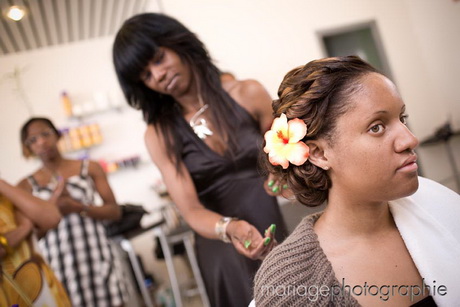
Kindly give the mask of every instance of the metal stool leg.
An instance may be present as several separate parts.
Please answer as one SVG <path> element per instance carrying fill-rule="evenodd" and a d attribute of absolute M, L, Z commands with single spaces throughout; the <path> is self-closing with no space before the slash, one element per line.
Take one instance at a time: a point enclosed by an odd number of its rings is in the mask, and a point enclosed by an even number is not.
<path fill-rule="evenodd" d="M 145 303 L 146 307 L 154 307 L 148 291 L 145 285 L 143 273 L 138 261 L 137 257 L 131 244 L 128 239 L 123 239 L 120 241 L 120 245 L 127 253 L 129 258 L 138 284 L 141 291 L 142 296 Z"/>
<path fill-rule="evenodd" d="M 159 238 L 162 249 L 167 267 L 173 293 L 175 301 L 176 307 L 182 307 L 182 303 L 181 294 L 176 272 L 173 261 L 173 256 L 171 252 L 170 244 L 168 242 L 164 232 L 161 228 L 157 233 Z"/>
<path fill-rule="evenodd" d="M 193 233 L 191 232 L 183 238 L 183 240 L 186 250 L 188 257 L 198 289 L 201 296 L 202 302 L 204 307 L 209 307 L 210 305 L 205 287 L 200 271 L 197 261 L 194 249 L 192 242 Z"/>

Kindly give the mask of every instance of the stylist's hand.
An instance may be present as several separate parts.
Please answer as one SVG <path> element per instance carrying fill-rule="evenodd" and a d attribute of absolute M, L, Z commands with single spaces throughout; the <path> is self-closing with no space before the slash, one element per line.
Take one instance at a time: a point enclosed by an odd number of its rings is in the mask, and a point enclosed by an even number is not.
<path fill-rule="evenodd" d="M 264 183 L 264 188 L 267 193 L 268 194 L 272 196 L 282 196 L 286 198 L 289 198 L 293 196 L 291 191 L 288 186 L 285 182 L 281 182 L 277 177 L 272 174 L 269 174 L 268 178 Z"/>
<path fill-rule="evenodd" d="M 267 229 L 263 237 L 255 227 L 247 222 L 242 220 L 237 220 L 229 223 L 227 227 L 227 233 L 231 239 L 234 246 L 239 253 L 253 260 L 262 259 L 270 252 L 277 243 L 274 236 L 276 228 L 274 224 Z"/>

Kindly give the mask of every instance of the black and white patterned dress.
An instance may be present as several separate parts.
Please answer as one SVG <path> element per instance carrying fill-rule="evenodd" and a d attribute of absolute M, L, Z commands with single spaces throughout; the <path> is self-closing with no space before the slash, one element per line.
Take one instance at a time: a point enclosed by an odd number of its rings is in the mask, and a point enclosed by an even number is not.
<path fill-rule="evenodd" d="M 121 273 L 121 265 L 112 248 L 105 233 L 105 229 L 101 221 L 81 216 L 76 212 L 62 217 L 58 227 L 48 231 L 44 237 L 39 240 L 39 246 L 44 257 L 66 289 L 72 302 L 72 306 L 99 307 L 107 306 L 108 307 L 121 305 L 126 292 Z M 72 176 L 67 179 L 66 187 L 71 197 L 85 205 L 93 205 L 96 192 L 92 178 L 88 174 L 89 160 L 83 160 L 80 174 Z M 32 187 L 34 195 L 47 201 L 51 196 L 54 188 L 52 183 L 41 187 L 31 175 L 28 180 Z"/>

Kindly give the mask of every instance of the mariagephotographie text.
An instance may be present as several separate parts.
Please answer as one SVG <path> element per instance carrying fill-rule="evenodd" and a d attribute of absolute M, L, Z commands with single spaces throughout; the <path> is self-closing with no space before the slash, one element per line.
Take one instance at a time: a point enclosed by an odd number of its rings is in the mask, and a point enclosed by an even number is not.
<path fill-rule="evenodd" d="M 420 296 L 424 296 L 428 294 L 432 296 L 445 296 L 447 293 L 447 287 L 434 281 L 429 285 L 425 284 L 425 279 L 423 279 L 422 286 L 416 285 L 383 285 L 377 286 L 366 282 L 362 285 L 356 285 L 352 286 L 348 285 L 343 277 L 341 284 L 332 286 L 324 285 L 312 285 L 308 286 L 299 284 L 285 285 L 270 285 L 262 286 L 263 295 L 280 296 L 291 296 L 289 295 L 306 296 L 311 301 L 317 301 L 321 297 L 325 297 L 330 296 L 334 297 L 354 295 L 355 296 L 378 296 L 381 300 L 386 301 L 392 297 L 397 295 L 402 296 L 409 296 L 411 301 Z"/>

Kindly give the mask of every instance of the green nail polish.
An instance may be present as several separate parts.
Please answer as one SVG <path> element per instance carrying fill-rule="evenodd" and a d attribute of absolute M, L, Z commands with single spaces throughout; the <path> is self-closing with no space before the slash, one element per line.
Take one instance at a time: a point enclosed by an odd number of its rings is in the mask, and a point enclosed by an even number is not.
<path fill-rule="evenodd" d="M 276 224 L 271 224 L 271 226 L 269 228 L 271 233 L 275 233 L 276 229 Z"/>
<path fill-rule="evenodd" d="M 274 186 L 272 189 L 272 190 L 273 193 L 277 193 L 279 191 L 279 187 L 278 186 Z"/>
<path fill-rule="evenodd" d="M 283 186 L 283 189 L 287 189 L 288 187 L 287 183 L 286 185 L 285 183 Z"/>
<path fill-rule="evenodd" d="M 270 243 L 271 239 L 272 238 L 268 237 L 264 239 L 264 246 L 266 246 Z"/>
<path fill-rule="evenodd" d="M 268 187 L 272 187 L 274 184 L 274 180 L 270 180 L 268 183 Z"/>
<path fill-rule="evenodd" d="M 251 244 L 251 240 L 245 240 L 244 243 L 244 247 L 247 249 Z"/>

